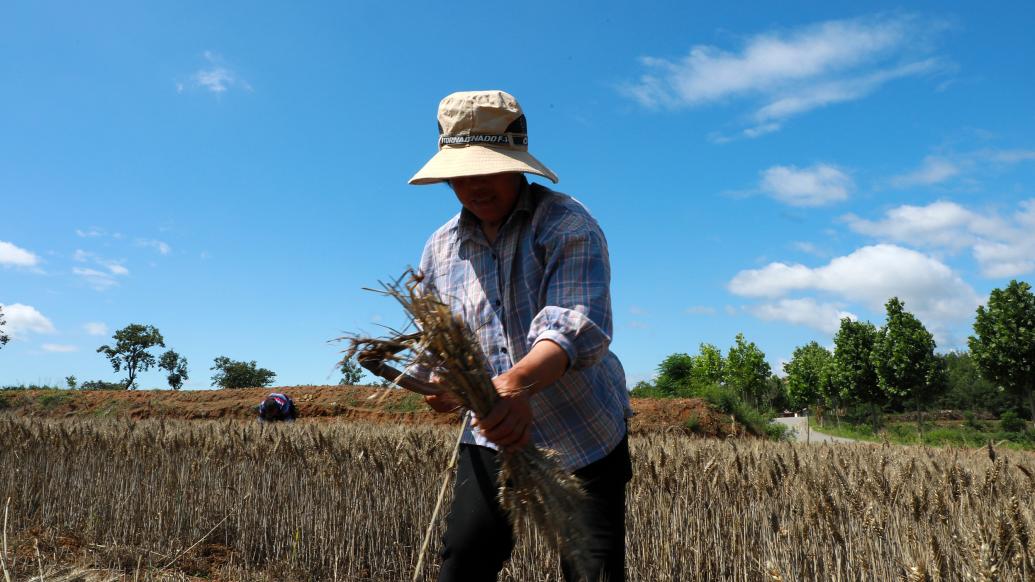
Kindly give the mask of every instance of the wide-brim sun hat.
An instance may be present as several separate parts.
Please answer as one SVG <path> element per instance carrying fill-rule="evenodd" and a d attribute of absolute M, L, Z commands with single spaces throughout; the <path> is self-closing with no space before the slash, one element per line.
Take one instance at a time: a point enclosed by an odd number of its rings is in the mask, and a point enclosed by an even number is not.
<path fill-rule="evenodd" d="M 558 183 L 557 175 L 528 152 L 527 122 L 521 107 L 513 96 L 502 90 L 462 92 L 450 94 L 441 101 L 438 109 L 439 151 L 409 180 L 410 184 L 419 185 L 437 183 L 454 178 L 510 172 L 531 173 Z"/>

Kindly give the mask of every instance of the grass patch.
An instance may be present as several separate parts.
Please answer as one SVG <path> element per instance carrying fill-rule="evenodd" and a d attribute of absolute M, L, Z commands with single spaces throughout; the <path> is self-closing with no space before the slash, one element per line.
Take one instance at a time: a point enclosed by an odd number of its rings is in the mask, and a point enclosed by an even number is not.
<path fill-rule="evenodd" d="M 990 441 L 1015 449 L 1026 450 L 1035 450 L 1035 430 L 1015 431 L 1005 431 L 1000 429 L 997 423 L 967 423 L 939 424 L 924 422 L 923 444 L 930 446 L 953 446 L 979 448 L 986 445 Z M 810 417 L 809 421 L 811 429 L 830 435 L 864 441 L 880 442 L 884 436 L 892 443 L 906 445 L 919 445 L 921 442 L 915 422 L 897 422 L 887 424 L 880 433 L 874 433 L 870 424 L 855 424 L 842 421 L 839 427 L 830 423 L 821 427 Z"/>
<path fill-rule="evenodd" d="M 49 390 L 39 396 L 36 400 L 37 404 L 42 408 L 46 410 L 50 410 L 59 406 L 69 401 L 74 398 L 74 393 L 66 390 Z"/>
<path fill-rule="evenodd" d="M 398 401 L 386 403 L 384 410 L 388 412 L 416 412 L 426 408 L 424 401 L 423 396 L 411 392 L 407 392 Z"/>

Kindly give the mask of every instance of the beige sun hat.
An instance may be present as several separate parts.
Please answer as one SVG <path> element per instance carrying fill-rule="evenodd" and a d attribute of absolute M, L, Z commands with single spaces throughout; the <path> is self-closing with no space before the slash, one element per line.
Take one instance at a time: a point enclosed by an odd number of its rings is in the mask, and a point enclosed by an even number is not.
<path fill-rule="evenodd" d="M 487 91 L 458 92 L 447 96 L 440 103 L 438 111 L 439 137 L 439 151 L 409 180 L 410 184 L 419 185 L 435 183 L 458 177 L 514 172 L 530 173 L 545 177 L 556 183 L 559 177 L 528 152 L 527 124 L 524 113 L 514 97 L 506 92 L 495 90 Z"/>

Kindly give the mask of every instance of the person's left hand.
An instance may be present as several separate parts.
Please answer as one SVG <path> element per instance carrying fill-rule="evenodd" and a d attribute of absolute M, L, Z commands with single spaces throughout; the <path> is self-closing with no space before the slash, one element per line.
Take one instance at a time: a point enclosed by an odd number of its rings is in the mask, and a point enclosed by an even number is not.
<path fill-rule="evenodd" d="M 476 419 L 475 424 L 487 439 L 508 452 L 514 452 L 523 448 L 530 442 L 532 416 L 527 386 L 522 385 L 514 375 L 508 372 L 492 379 L 501 399 L 484 419 Z"/>

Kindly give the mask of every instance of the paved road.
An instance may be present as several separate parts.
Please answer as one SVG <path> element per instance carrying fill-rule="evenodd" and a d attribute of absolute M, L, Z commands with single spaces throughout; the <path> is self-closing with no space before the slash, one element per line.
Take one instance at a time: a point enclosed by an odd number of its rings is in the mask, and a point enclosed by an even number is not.
<path fill-rule="evenodd" d="M 788 426 L 791 430 L 791 435 L 794 440 L 805 443 L 806 437 L 807 418 L 803 417 L 796 417 L 782 418 L 775 418 L 775 421 Z M 810 443 L 821 443 L 825 442 L 842 443 L 855 443 L 855 440 L 846 438 L 829 435 L 811 429 L 808 439 Z"/>

